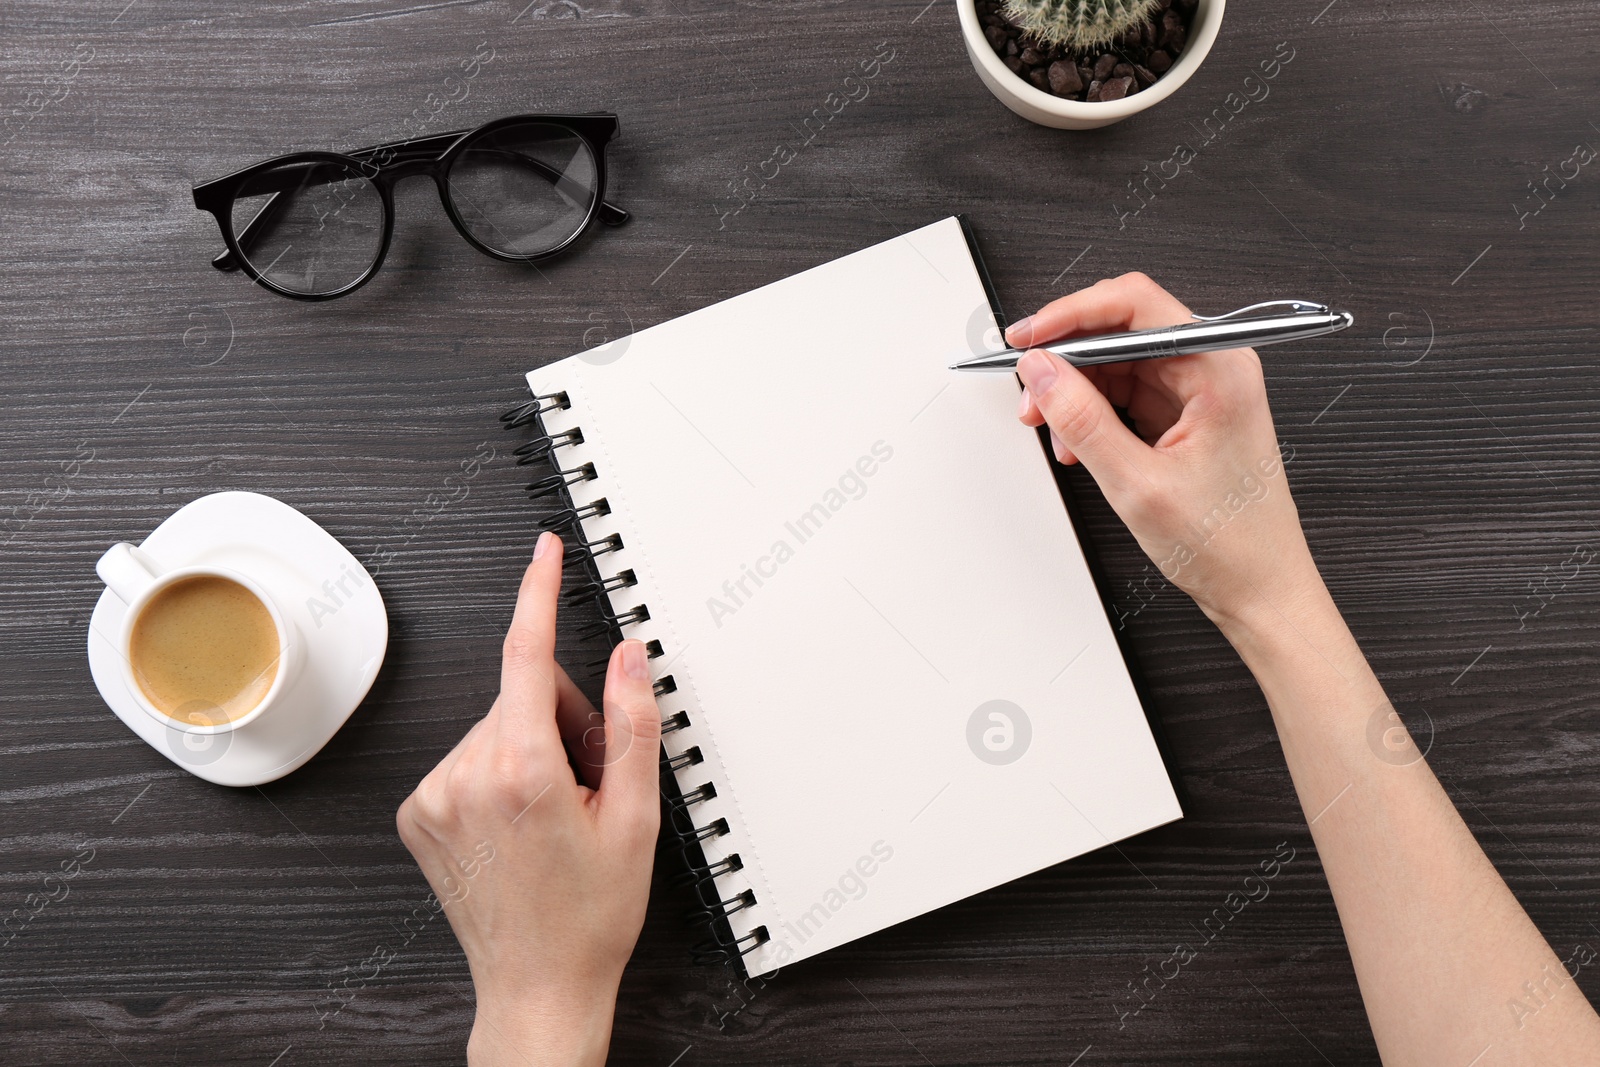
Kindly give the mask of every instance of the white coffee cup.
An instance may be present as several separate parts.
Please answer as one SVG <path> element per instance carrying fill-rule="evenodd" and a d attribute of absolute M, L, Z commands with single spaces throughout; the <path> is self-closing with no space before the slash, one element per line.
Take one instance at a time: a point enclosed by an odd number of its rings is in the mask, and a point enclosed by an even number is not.
<path fill-rule="evenodd" d="M 128 606 L 114 644 L 121 660 L 121 672 L 128 692 L 143 710 L 165 726 L 194 735 L 222 734 L 242 727 L 268 713 L 292 683 L 302 660 L 300 634 L 268 592 L 257 581 L 232 569 L 206 565 L 167 568 L 137 546 L 124 542 L 112 546 L 97 562 L 96 572 L 109 589 Z M 142 611 L 156 595 L 178 581 L 198 577 L 216 577 L 236 583 L 255 596 L 268 613 L 276 631 L 278 646 L 277 668 L 274 679 L 258 703 L 246 713 L 230 720 L 198 712 L 190 714 L 189 722 L 165 712 L 152 703 L 137 679 L 130 654 L 131 638 Z"/>

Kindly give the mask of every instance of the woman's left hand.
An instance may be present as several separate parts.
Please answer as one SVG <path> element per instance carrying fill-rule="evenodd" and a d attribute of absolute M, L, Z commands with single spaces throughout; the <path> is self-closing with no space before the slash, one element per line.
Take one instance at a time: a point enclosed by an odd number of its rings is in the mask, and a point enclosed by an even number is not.
<path fill-rule="evenodd" d="M 399 832 L 438 897 L 470 964 L 477 998 L 477 1014 L 467 1053 L 470 1064 L 602 1064 L 605 1060 L 618 984 L 643 924 L 659 821 L 658 760 L 660 725 L 643 643 L 627 640 L 614 649 L 608 669 L 601 717 L 553 659 L 563 551 L 559 537 L 545 533 L 523 578 L 512 624 L 504 642 L 501 689 L 493 706 L 401 805 L 396 819 Z M 576 755 L 587 783 L 577 780 L 568 759 L 568 748 Z"/>

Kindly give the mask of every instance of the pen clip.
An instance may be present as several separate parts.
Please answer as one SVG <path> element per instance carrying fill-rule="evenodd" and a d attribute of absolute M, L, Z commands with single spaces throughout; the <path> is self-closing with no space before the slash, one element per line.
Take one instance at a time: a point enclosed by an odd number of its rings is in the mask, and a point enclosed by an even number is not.
<path fill-rule="evenodd" d="M 1261 302 L 1218 316 L 1204 316 L 1192 313 L 1193 320 L 1205 322 L 1219 322 L 1248 316 L 1263 309 L 1276 308 L 1287 308 L 1291 314 L 1326 314 L 1330 310 L 1328 306 L 1310 301 L 1290 299 Z"/>

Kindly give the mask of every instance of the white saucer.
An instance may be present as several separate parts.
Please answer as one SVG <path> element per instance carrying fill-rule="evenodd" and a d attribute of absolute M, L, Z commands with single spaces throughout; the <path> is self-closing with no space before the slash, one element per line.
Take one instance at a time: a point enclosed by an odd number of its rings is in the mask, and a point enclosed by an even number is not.
<path fill-rule="evenodd" d="M 168 517 L 139 546 L 167 568 L 205 563 L 232 568 L 260 582 L 300 633 L 304 647 L 303 667 L 277 705 L 255 721 L 227 733 L 196 737 L 159 722 L 136 702 L 125 686 L 116 643 L 127 607 L 110 589 L 104 590 L 90 620 L 88 651 L 92 676 L 105 702 L 136 734 L 183 769 L 217 784 L 240 787 L 270 782 L 300 767 L 321 749 L 364 699 L 382 665 L 389 625 L 381 595 L 360 562 L 331 535 L 297 510 L 271 497 L 247 492 L 223 492 L 199 498 Z"/>

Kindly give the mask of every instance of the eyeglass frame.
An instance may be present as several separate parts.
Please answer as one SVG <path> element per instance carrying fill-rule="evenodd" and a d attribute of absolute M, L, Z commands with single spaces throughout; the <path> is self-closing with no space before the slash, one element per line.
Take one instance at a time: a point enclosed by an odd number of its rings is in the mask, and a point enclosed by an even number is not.
<path fill-rule="evenodd" d="M 367 283 L 380 270 L 390 246 L 394 227 L 393 187 L 401 179 L 414 176 L 432 177 L 447 215 L 462 238 L 483 254 L 505 262 L 536 263 L 562 254 L 590 229 L 597 218 L 607 226 L 620 226 L 632 217 L 628 211 L 606 200 L 605 146 L 621 129 L 616 113 L 597 112 L 569 115 L 528 114 L 503 117 L 471 129 L 429 135 L 340 153 L 327 151 L 304 151 L 278 156 L 193 187 L 195 208 L 214 215 L 227 248 L 210 262 L 214 268 L 227 272 L 238 270 L 266 289 L 294 299 L 320 301 L 345 296 Z M 240 187 L 259 174 L 300 163 L 340 164 L 351 168 L 375 187 L 383 204 L 384 226 L 380 246 L 371 266 L 357 279 L 330 293 L 299 293 L 270 281 L 252 265 L 241 244 L 266 217 L 273 200 L 269 199 L 238 235 L 234 233 L 231 210 Z M 533 122 L 564 127 L 578 136 L 589 149 L 595 162 L 595 195 L 581 224 L 563 242 L 548 250 L 521 256 L 489 247 L 469 232 L 448 194 L 448 171 L 464 149 L 479 137 L 497 130 Z"/>

